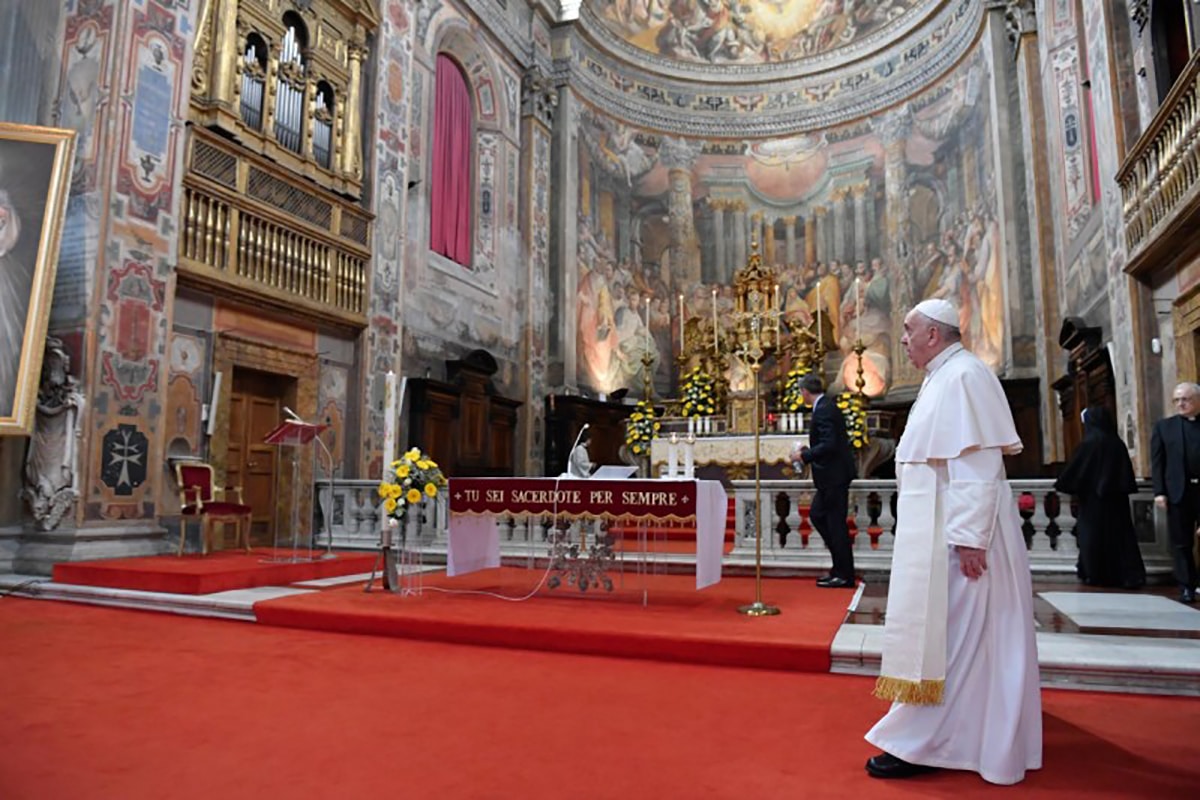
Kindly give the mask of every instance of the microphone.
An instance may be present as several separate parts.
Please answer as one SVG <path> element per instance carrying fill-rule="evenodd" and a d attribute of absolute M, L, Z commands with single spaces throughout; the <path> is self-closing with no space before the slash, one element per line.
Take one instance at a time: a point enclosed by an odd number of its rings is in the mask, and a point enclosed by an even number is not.
<path fill-rule="evenodd" d="M 580 440 L 583 434 L 589 427 L 589 423 L 584 423 L 577 435 L 577 436 L 569 452 L 573 452 L 576 446 L 578 446 Z"/>
<path fill-rule="evenodd" d="M 302 418 L 298 416 L 295 412 L 285 405 L 282 408 L 283 411 L 295 421 L 299 422 L 303 422 Z"/>

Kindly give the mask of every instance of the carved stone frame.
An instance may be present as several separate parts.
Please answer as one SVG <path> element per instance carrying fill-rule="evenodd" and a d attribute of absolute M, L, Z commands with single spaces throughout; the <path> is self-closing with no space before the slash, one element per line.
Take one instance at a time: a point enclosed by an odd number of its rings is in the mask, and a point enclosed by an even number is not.
<path fill-rule="evenodd" d="M 218 482 L 223 486 L 226 478 L 229 443 L 230 402 L 234 368 L 250 369 L 292 379 L 284 395 L 284 402 L 303 419 L 313 419 L 317 412 L 319 381 L 319 365 L 317 355 L 275 343 L 253 339 L 229 332 L 217 334 L 214 342 L 213 365 L 214 373 L 223 373 L 222 384 L 228 388 L 217 401 L 215 431 L 210 443 L 211 458 Z M 283 532 L 283 527 L 290 522 L 293 502 L 299 505 L 297 541 L 307 542 L 312 529 L 313 506 L 313 492 L 307 488 L 313 485 L 314 464 L 311 446 L 300 453 L 299 486 L 292 486 L 290 482 L 290 468 L 284 472 L 282 458 L 277 462 L 276 501 L 273 517 L 277 531 Z"/>

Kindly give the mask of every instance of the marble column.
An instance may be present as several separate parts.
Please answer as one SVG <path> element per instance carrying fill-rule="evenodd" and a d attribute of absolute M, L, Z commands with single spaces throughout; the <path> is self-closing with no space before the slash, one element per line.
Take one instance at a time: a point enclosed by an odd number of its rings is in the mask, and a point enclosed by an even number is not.
<path fill-rule="evenodd" d="M 876 195 L 874 186 L 869 184 L 867 190 L 865 200 L 867 249 L 869 257 L 876 257 L 881 256 L 882 244 L 879 233 L 876 204 Z"/>
<path fill-rule="evenodd" d="M 726 243 L 725 220 L 726 201 L 711 201 L 714 236 L 715 260 L 714 269 L 718 282 L 724 281 L 731 272 L 726 269 L 727 262 Z"/>
<path fill-rule="evenodd" d="M 833 194 L 833 245 L 831 258 L 835 258 L 840 262 L 844 262 L 848 256 L 846 245 L 847 223 L 846 198 L 847 190 L 838 188 Z"/>
<path fill-rule="evenodd" d="M 804 219 L 804 252 L 806 264 L 813 264 L 817 259 L 817 226 L 815 209 L 810 209 Z"/>
<path fill-rule="evenodd" d="M 815 246 L 814 262 L 820 262 L 829 263 L 829 239 L 828 230 L 829 224 L 827 207 L 820 206 L 813 209 L 815 234 L 814 238 Z"/>
<path fill-rule="evenodd" d="M 764 247 L 763 245 L 764 263 L 767 265 L 775 265 L 777 262 L 777 251 L 775 233 L 775 224 L 774 220 L 768 218 L 764 218 L 762 227 Z"/>
<path fill-rule="evenodd" d="M 793 265 L 797 264 L 796 237 L 796 228 L 797 216 L 788 216 L 783 218 L 785 226 L 785 256 L 786 264 Z"/>
<path fill-rule="evenodd" d="M 743 200 L 738 200 L 733 205 L 733 263 L 730 275 L 746 266 L 746 227 L 750 224 L 746 220 L 746 207 Z"/>
<path fill-rule="evenodd" d="M 659 155 L 660 162 L 668 169 L 668 216 L 672 286 L 684 286 L 698 283 L 701 278 L 701 270 L 699 246 L 696 238 L 692 186 L 692 169 L 699 152 L 699 147 L 682 139 L 668 138 L 660 144 Z"/>
<path fill-rule="evenodd" d="M 866 228 L 866 199 L 868 188 L 867 184 L 862 184 L 852 187 L 851 191 L 854 213 L 854 229 L 853 233 L 854 253 L 854 261 L 864 263 L 869 259 L 867 250 L 868 240 Z"/>

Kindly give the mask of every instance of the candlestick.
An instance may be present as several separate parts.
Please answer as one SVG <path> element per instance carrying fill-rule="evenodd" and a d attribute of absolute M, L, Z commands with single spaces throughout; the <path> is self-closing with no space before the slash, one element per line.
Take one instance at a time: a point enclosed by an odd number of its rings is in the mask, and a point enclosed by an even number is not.
<path fill-rule="evenodd" d="M 684 297 L 682 293 L 678 295 L 679 313 L 679 351 L 682 356 L 683 353 L 685 330 L 685 314 Z"/>
<path fill-rule="evenodd" d="M 856 277 L 855 280 L 856 304 L 856 338 L 861 341 L 862 337 L 861 325 L 862 317 L 862 307 L 861 284 L 860 278 Z"/>
<path fill-rule="evenodd" d="M 713 327 L 714 325 L 714 352 L 719 352 L 719 327 L 718 318 L 717 295 L 717 291 L 714 287 L 712 291 Z"/>
<path fill-rule="evenodd" d="M 816 318 L 817 324 L 818 360 L 823 349 L 823 338 L 822 327 L 821 304 L 822 299 L 821 288 L 821 281 L 818 280 L 816 286 L 816 293 L 817 313 Z"/>

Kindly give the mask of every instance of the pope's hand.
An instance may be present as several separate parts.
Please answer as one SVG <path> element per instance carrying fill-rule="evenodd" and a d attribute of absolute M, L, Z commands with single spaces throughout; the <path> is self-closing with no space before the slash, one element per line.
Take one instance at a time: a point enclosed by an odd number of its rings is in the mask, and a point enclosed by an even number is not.
<path fill-rule="evenodd" d="M 982 576 L 987 569 L 986 556 L 986 550 L 960 546 L 956 546 L 956 550 L 959 556 L 961 570 L 964 575 L 971 579 L 976 579 Z"/>

